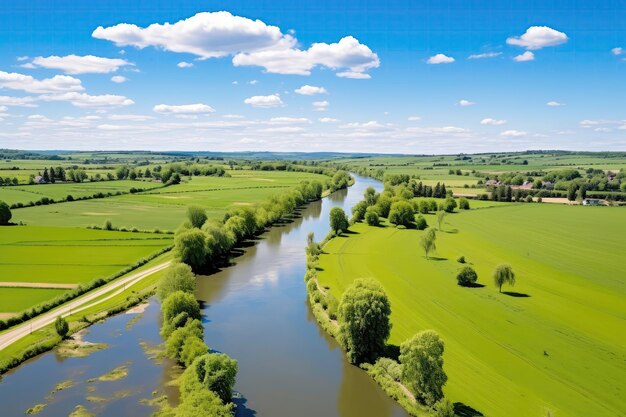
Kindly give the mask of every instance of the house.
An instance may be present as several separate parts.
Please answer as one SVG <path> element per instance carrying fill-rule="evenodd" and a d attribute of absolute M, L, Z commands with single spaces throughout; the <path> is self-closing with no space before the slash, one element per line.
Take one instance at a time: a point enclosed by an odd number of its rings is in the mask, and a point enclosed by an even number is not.
<path fill-rule="evenodd" d="M 501 182 L 497 180 L 489 180 L 485 182 L 486 187 L 487 186 L 500 186 L 501 184 Z"/>
<path fill-rule="evenodd" d="M 583 206 L 584 205 L 593 206 L 598 206 L 603 205 L 603 203 L 601 199 L 589 198 L 587 198 L 582 201 Z"/>
<path fill-rule="evenodd" d="M 35 184 L 46 184 L 46 182 L 43 178 L 42 176 L 38 175 L 39 176 L 35 176 L 34 181 Z"/>
<path fill-rule="evenodd" d="M 533 187 L 533 183 L 528 181 L 523 181 L 525 182 L 521 185 L 516 185 L 511 187 L 512 189 L 523 190 L 531 190 Z"/>

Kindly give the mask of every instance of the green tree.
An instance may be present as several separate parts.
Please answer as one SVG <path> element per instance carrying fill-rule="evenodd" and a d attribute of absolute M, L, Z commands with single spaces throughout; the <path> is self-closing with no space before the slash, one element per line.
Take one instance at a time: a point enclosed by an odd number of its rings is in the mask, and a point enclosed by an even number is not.
<path fill-rule="evenodd" d="M 404 385 L 408 387 L 415 396 L 427 405 L 431 406 L 443 398 L 443 387 L 448 379 L 443 369 L 443 363 L 444 343 L 436 332 L 432 330 L 426 330 L 418 333 L 412 338 L 401 344 L 399 360 L 402 367 L 402 381 Z"/>
<path fill-rule="evenodd" d="M 182 292 L 184 291 L 176 291 L 168 296 L 163 302 L 161 310 L 162 310 L 163 318 L 164 323 L 169 323 L 181 313 L 185 313 L 187 318 L 196 319 L 201 320 L 201 315 L 199 305 L 193 294 Z M 182 322 L 181 326 L 185 324 Z"/>
<path fill-rule="evenodd" d="M 417 230 L 425 230 L 428 226 L 427 222 L 423 215 L 419 214 L 416 220 L 416 226 Z"/>
<path fill-rule="evenodd" d="M 571 183 L 567 191 L 567 199 L 570 201 L 575 201 L 576 199 L 576 194 L 578 187 L 576 183 Z"/>
<path fill-rule="evenodd" d="M 473 268 L 469 266 L 465 266 L 457 275 L 457 279 L 458 285 L 463 286 L 470 286 L 476 283 L 478 276 L 476 272 Z"/>
<path fill-rule="evenodd" d="M 234 385 L 238 367 L 237 361 L 224 354 L 208 354 L 198 357 L 184 372 L 181 378 L 180 390 L 183 395 L 195 391 L 200 387 L 207 389 L 215 393 L 225 403 L 230 402 L 232 397 L 232 389 Z"/>
<path fill-rule="evenodd" d="M 367 203 L 365 201 L 361 201 L 354 206 L 353 205 L 352 212 L 354 221 L 359 222 L 363 220 L 367 209 L 368 207 Z"/>
<path fill-rule="evenodd" d="M 379 217 L 375 210 L 374 211 L 373 206 L 371 206 L 366 210 L 365 217 L 365 221 L 368 225 L 373 226 L 378 226 L 380 222 Z"/>
<path fill-rule="evenodd" d="M 365 201 L 368 206 L 372 206 L 376 204 L 378 196 L 377 195 L 376 191 L 373 187 L 369 186 L 365 191 L 364 195 Z"/>
<path fill-rule="evenodd" d="M 208 348 L 202 340 L 198 338 L 193 337 L 184 341 L 180 354 L 179 360 L 185 367 L 189 367 L 195 360 L 197 358 L 208 353 Z"/>
<path fill-rule="evenodd" d="M 439 211 L 437 214 L 437 216 L 438 230 L 442 231 L 442 224 L 447 214 L 447 212 L 443 211 Z"/>
<path fill-rule="evenodd" d="M 0 200 L 0 225 L 7 225 L 10 221 L 12 217 L 12 214 L 9 205 L 5 202 Z"/>
<path fill-rule="evenodd" d="M 384 353 L 391 328 L 389 317 L 391 312 L 390 302 L 381 285 L 373 279 L 357 279 L 346 289 L 341 299 L 338 310 L 339 334 L 338 338 L 341 345 L 346 352 L 349 361 L 354 364 L 359 364 L 365 362 L 374 363 L 378 356 Z"/>
<path fill-rule="evenodd" d="M 179 405 L 175 410 L 174 414 L 166 416 L 169 417 L 196 417 L 200 416 L 221 417 L 232 417 L 234 413 L 234 404 L 230 403 L 224 404 L 220 398 L 214 393 L 208 390 L 194 390 L 183 396 Z"/>
<path fill-rule="evenodd" d="M 189 206 L 187 209 L 187 215 L 188 219 L 192 226 L 199 229 L 203 226 L 207 219 L 206 211 L 202 207 L 196 206 Z"/>
<path fill-rule="evenodd" d="M 392 204 L 389 213 L 389 222 L 396 225 L 401 225 L 408 226 L 412 225 L 414 218 L 413 208 L 412 208 L 411 204 L 406 201 L 399 201 Z"/>
<path fill-rule="evenodd" d="M 392 202 L 391 198 L 385 195 L 380 195 L 377 200 L 377 202 L 375 206 L 377 210 L 378 215 L 381 217 L 387 218 L 389 214 Z"/>
<path fill-rule="evenodd" d="M 55 321 L 55 329 L 57 333 L 60 337 L 64 339 L 67 335 L 69 331 L 69 325 L 67 321 L 62 317 L 58 316 Z"/>
<path fill-rule="evenodd" d="M 497 266 L 494 272 L 493 276 L 495 285 L 498 287 L 501 293 L 502 285 L 507 284 L 514 286 L 515 282 L 515 275 L 513 271 L 511 266 L 507 264 L 502 264 Z"/>
<path fill-rule="evenodd" d="M 197 229 L 190 229 L 182 231 L 177 234 L 174 240 L 174 250 L 177 257 L 180 261 L 189 265 L 192 269 L 196 271 L 200 269 L 205 265 L 206 259 L 206 233 Z"/>
<path fill-rule="evenodd" d="M 165 273 L 158 282 L 157 290 L 157 294 L 160 300 L 165 300 L 172 292 L 181 291 L 193 294 L 196 288 L 196 281 L 193 273 L 191 267 L 184 263 L 174 262 L 168 268 Z"/>
<path fill-rule="evenodd" d="M 433 412 L 433 417 L 454 417 L 456 416 L 453 403 L 449 399 L 443 398 L 434 405 Z"/>
<path fill-rule="evenodd" d="M 457 206 L 456 200 L 452 197 L 447 197 L 443 205 L 445 212 L 450 213 L 452 213 Z"/>
<path fill-rule="evenodd" d="M 459 209 L 464 210 L 468 210 L 470 209 L 470 205 L 468 200 L 466 198 L 462 197 L 459 200 Z"/>
<path fill-rule="evenodd" d="M 348 230 L 349 223 L 344 211 L 338 207 L 333 207 L 330 211 L 330 225 L 331 229 L 337 233 L 341 233 L 342 232 Z"/>
<path fill-rule="evenodd" d="M 200 340 L 204 337 L 202 323 L 198 320 L 190 320 L 188 319 L 184 326 L 175 328 L 168 337 L 165 344 L 166 348 L 165 352 L 167 356 L 182 363 L 181 354 L 184 344 L 194 339 Z"/>
<path fill-rule="evenodd" d="M 428 259 L 430 253 L 436 250 L 436 232 L 434 228 L 428 228 L 425 233 L 420 239 L 420 244 L 424 251 L 427 259 Z"/>

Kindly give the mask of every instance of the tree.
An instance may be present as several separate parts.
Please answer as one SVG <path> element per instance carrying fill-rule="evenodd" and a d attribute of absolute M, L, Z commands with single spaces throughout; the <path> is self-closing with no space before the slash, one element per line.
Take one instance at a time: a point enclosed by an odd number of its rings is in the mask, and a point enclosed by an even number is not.
<path fill-rule="evenodd" d="M 377 210 L 378 215 L 381 217 L 387 218 L 391 207 L 392 201 L 389 197 L 385 195 L 382 195 L 378 197 L 377 202 L 375 206 Z"/>
<path fill-rule="evenodd" d="M 370 186 L 365 190 L 364 197 L 365 201 L 368 206 L 372 206 L 376 204 L 378 196 L 375 189 L 374 188 Z"/>
<path fill-rule="evenodd" d="M 181 354 L 184 345 L 194 339 L 200 340 L 204 337 L 202 323 L 198 319 L 192 320 L 188 319 L 184 326 L 175 328 L 168 336 L 166 342 L 166 351 L 167 356 L 182 363 Z"/>
<path fill-rule="evenodd" d="M 420 244 L 424 251 L 427 259 L 428 259 L 430 252 L 436 251 L 436 231 L 432 228 L 428 228 L 420 240 Z"/>
<path fill-rule="evenodd" d="M 197 358 L 184 372 L 181 378 L 180 390 L 183 395 L 198 390 L 199 386 L 214 392 L 225 403 L 230 402 L 232 397 L 232 389 L 234 385 L 238 367 L 237 361 L 224 354 L 214 354 L 206 354 Z"/>
<path fill-rule="evenodd" d="M 181 313 L 185 313 L 188 318 L 201 320 L 201 315 L 199 305 L 193 294 L 182 292 L 184 291 L 176 291 L 168 296 L 163 302 L 162 309 L 164 323 L 169 323 Z M 186 323 L 181 323 L 182 327 Z"/>
<path fill-rule="evenodd" d="M 468 210 L 470 209 L 470 205 L 468 200 L 466 198 L 462 197 L 459 200 L 459 209 L 464 210 Z"/>
<path fill-rule="evenodd" d="M 55 329 L 58 335 L 63 339 L 65 338 L 69 331 L 69 327 L 68 323 L 63 317 L 59 316 L 58 316 L 55 321 Z"/>
<path fill-rule="evenodd" d="M 567 191 L 567 199 L 570 201 L 575 201 L 576 199 L 576 193 L 578 188 L 576 184 L 577 183 L 571 183 Z"/>
<path fill-rule="evenodd" d="M 416 228 L 419 230 L 425 230 L 428 226 L 427 222 L 423 215 L 419 214 L 416 220 Z"/>
<path fill-rule="evenodd" d="M 439 211 L 437 214 L 438 230 L 442 231 L 442 224 L 444 219 L 447 214 L 445 211 Z"/>
<path fill-rule="evenodd" d="M 443 205 L 445 212 L 450 213 L 452 213 L 457 206 L 457 204 L 454 198 L 452 197 L 447 197 Z"/>
<path fill-rule="evenodd" d="M 177 262 L 171 264 L 161 279 L 159 280 L 157 288 L 157 294 L 160 300 L 165 300 L 172 292 L 181 291 L 193 294 L 196 288 L 196 282 L 191 267 L 186 264 Z"/>
<path fill-rule="evenodd" d="M 353 218 L 355 222 L 359 222 L 363 220 L 365 215 L 365 213 L 368 207 L 367 203 L 365 201 L 361 201 L 354 206 L 353 206 L 352 210 Z"/>
<path fill-rule="evenodd" d="M 336 233 L 340 233 L 344 231 L 348 230 L 349 223 L 344 211 L 338 207 L 333 207 L 330 211 L 330 226 L 332 230 Z"/>
<path fill-rule="evenodd" d="M 426 330 L 418 333 L 412 338 L 401 344 L 399 360 L 402 367 L 402 382 L 418 399 L 431 406 L 443 397 L 443 393 L 442 389 L 448 379 L 443 369 L 443 363 L 444 343 L 436 332 L 432 330 Z"/>
<path fill-rule="evenodd" d="M 49 171 L 49 178 L 51 183 L 55 183 L 55 176 L 57 175 L 53 167 L 51 167 Z"/>
<path fill-rule="evenodd" d="M 12 218 L 12 214 L 9 205 L 5 202 L 0 200 L 0 225 L 7 225 L 11 219 Z"/>
<path fill-rule="evenodd" d="M 194 390 L 183 396 L 181 402 L 173 414 L 167 414 L 168 417 L 196 417 L 200 416 L 223 417 L 232 417 L 234 413 L 234 406 L 232 403 L 224 404 L 220 398 L 213 392 L 206 390 Z"/>
<path fill-rule="evenodd" d="M 587 186 L 584 184 L 579 188 L 578 193 L 578 199 L 581 200 L 581 201 L 586 199 L 587 190 Z"/>
<path fill-rule="evenodd" d="M 187 209 L 187 215 L 188 219 L 194 228 L 201 228 L 207 219 L 206 211 L 202 207 L 196 206 L 189 206 Z"/>
<path fill-rule="evenodd" d="M 184 342 L 180 354 L 179 360 L 185 367 L 189 367 L 195 360 L 197 358 L 208 353 L 208 348 L 202 340 L 195 337 L 192 337 Z"/>
<path fill-rule="evenodd" d="M 174 242 L 174 250 L 177 257 L 180 261 L 189 265 L 192 269 L 197 271 L 205 265 L 206 259 L 206 233 L 197 229 L 189 229 L 179 232 L 176 236 Z"/>
<path fill-rule="evenodd" d="M 453 403 L 449 399 L 443 398 L 434 405 L 433 412 L 433 417 L 454 417 L 456 416 Z"/>
<path fill-rule="evenodd" d="M 389 213 L 389 222 L 396 225 L 403 225 L 408 227 L 413 223 L 414 217 L 413 209 L 410 203 L 406 201 L 399 201 L 392 204 Z"/>
<path fill-rule="evenodd" d="M 498 287 L 500 292 L 503 284 L 508 284 L 514 287 L 515 281 L 515 275 L 513 271 L 511 266 L 507 264 L 502 264 L 497 266 L 494 272 L 493 276 L 495 285 Z"/>
<path fill-rule="evenodd" d="M 341 299 L 338 310 L 339 333 L 338 338 L 341 345 L 346 352 L 349 361 L 354 364 L 359 364 L 365 362 L 374 363 L 378 356 L 384 353 L 391 328 L 390 317 L 391 309 L 389 299 L 380 284 L 372 279 L 357 279 L 346 289 Z"/>
<path fill-rule="evenodd" d="M 475 270 L 471 266 L 467 266 L 462 268 L 460 272 L 458 273 L 457 278 L 458 285 L 463 286 L 470 286 L 476 283 L 478 276 Z"/>
<path fill-rule="evenodd" d="M 366 223 L 371 226 L 378 226 L 380 222 L 379 217 L 375 210 L 372 209 L 372 205 L 366 210 L 365 216 L 364 218 Z"/>
<path fill-rule="evenodd" d="M 43 174 L 43 179 L 45 183 L 50 183 L 50 178 L 49 173 L 47 168 L 45 168 Z"/>

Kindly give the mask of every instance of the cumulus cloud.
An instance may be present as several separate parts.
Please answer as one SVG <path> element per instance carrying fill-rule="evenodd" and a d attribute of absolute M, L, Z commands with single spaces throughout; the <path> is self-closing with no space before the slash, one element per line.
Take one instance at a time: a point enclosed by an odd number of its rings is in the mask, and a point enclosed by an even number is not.
<path fill-rule="evenodd" d="M 488 53 L 473 54 L 468 56 L 468 59 L 479 59 L 494 58 L 499 56 L 502 55 L 502 52 L 486 52 Z"/>
<path fill-rule="evenodd" d="M 170 114 L 183 115 L 192 115 L 212 113 L 216 111 L 211 106 L 201 103 L 193 103 L 195 104 L 177 105 L 173 105 L 161 104 L 153 106 L 153 111 L 157 113 L 166 115 Z"/>
<path fill-rule="evenodd" d="M 532 26 L 528 28 L 524 34 L 518 37 L 510 37 L 506 40 L 507 44 L 524 47 L 529 50 L 538 50 L 546 47 L 559 45 L 567 42 L 568 38 L 566 34 L 545 26 Z"/>
<path fill-rule="evenodd" d="M 32 93 L 43 93 L 41 94 L 74 91 L 83 91 L 84 89 L 80 80 L 71 76 L 57 75 L 51 78 L 43 79 L 37 79 L 31 76 L 17 73 L 9 73 L 0 71 L 0 87 L 16 90 L 20 90 Z"/>
<path fill-rule="evenodd" d="M 126 77 L 118 75 L 111 77 L 111 81 L 115 83 L 123 83 L 128 80 L 127 79 Z"/>
<path fill-rule="evenodd" d="M 436 136 L 459 135 L 466 135 L 472 132 L 467 129 L 459 127 L 451 126 L 445 126 L 443 127 L 415 127 L 407 128 L 406 131 L 410 133 L 415 135 L 426 136 Z"/>
<path fill-rule="evenodd" d="M 284 117 L 274 117 L 274 118 L 269 119 L 268 124 L 276 125 L 293 124 L 310 124 L 311 122 L 308 118 L 304 118 Z"/>
<path fill-rule="evenodd" d="M 190 68 L 194 66 L 193 63 L 185 62 L 186 61 L 182 61 L 177 64 L 177 66 L 180 68 Z"/>
<path fill-rule="evenodd" d="M 373 131 L 386 130 L 391 128 L 391 125 L 379 123 L 378 121 L 367 121 L 369 122 L 361 123 L 356 122 L 352 123 L 349 123 L 339 126 L 342 129 L 353 129 L 361 131 Z"/>
<path fill-rule="evenodd" d="M 69 102 L 76 107 L 82 108 L 99 107 L 115 107 L 126 106 L 134 104 L 134 101 L 124 96 L 107 94 L 101 95 L 90 95 L 85 93 L 71 92 L 60 94 L 52 94 L 39 96 L 40 99 L 44 101 L 65 101 Z"/>
<path fill-rule="evenodd" d="M 154 119 L 154 117 L 146 115 L 130 114 L 113 114 L 108 116 L 109 120 L 120 121 L 136 121 L 136 122 L 149 120 Z"/>
<path fill-rule="evenodd" d="M 325 111 L 328 107 L 331 104 L 327 101 L 325 100 L 323 101 L 316 101 L 312 103 L 313 107 L 318 111 Z"/>
<path fill-rule="evenodd" d="M 447 64 L 452 63 L 456 60 L 452 57 L 447 56 L 444 54 L 440 53 L 430 57 L 427 61 L 428 64 Z"/>
<path fill-rule="evenodd" d="M 564 104 L 556 101 L 550 101 L 545 104 L 550 107 L 555 107 L 564 106 Z"/>
<path fill-rule="evenodd" d="M 624 54 L 624 51 L 622 47 L 614 47 L 616 48 L 612 48 L 611 51 L 613 55 L 618 56 Z"/>
<path fill-rule="evenodd" d="M 318 119 L 318 121 L 322 123 L 335 123 L 339 122 L 339 120 L 334 118 L 328 117 L 323 117 Z"/>
<path fill-rule="evenodd" d="M 409 121 L 420 121 L 422 118 L 419 116 L 411 116 L 406 119 Z"/>
<path fill-rule="evenodd" d="M 524 131 L 512 130 L 507 130 L 500 133 L 500 136 L 507 137 L 520 137 L 528 135 L 526 134 L 528 133 Z"/>
<path fill-rule="evenodd" d="M 36 57 L 30 63 L 32 67 L 37 67 L 60 70 L 68 74 L 103 73 L 108 73 L 117 71 L 121 67 L 134 64 L 122 59 L 114 59 L 94 56 L 92 55 L 81 56 L 73 55 L 62 56 Z"/>
<path fill-rule="evenodd" d="M 261 96 L 253 96 L 245 99 L 243 103 L 259 108 L 270 108 L 282 106 L 283 102 L 278 94 L 271 94 L 273 95 Z"/>
<path fill-rule="evenodd" d="M 298 49 L 298 40 L 290 33 L 285 34 L 276 26 L 268 25 L 262 21 L 233 15 L 225 11 L 199 13 L 191 17 L 172 24 L 168 23 L 163 24 L 155 23 L 143 28 L 133 24 L 124 23 L 109 27 L 97 27 L 92 34 L 93 37 L 111 41 L 120 46 L 132 45 L 141 49 L 150 46 L 174 52 L 193 54 L 203 59 L 233 56 L 233 65 L 238 66 L 260 66 L 270 73 L 309 75 L 313 68 L 320 66 L 342 71 L 336 75 L 351 78 L 370 78 L 365 72 L 380 65 L 378 56 L 352 36 L 346 36 L 336 43 L 314 43 L 307 49 Z"/>
<path fill-rule="evenodd" d="M 500 120 L 491 118 L 484 118 L 486 119 L 482 119 L 480 123 L 484 125 L 502 125 L 506 123 L 508 121 L 504 120 Z"/>
<path fill-rule="evenodd" d="M 525 51 L 525 52 L 521 54 L 514 57 L 513 60 L 515 60 L 517 62 L 522 62 L 533 61 L 535 58 L 534 53 L 529 51 Z"/>
<path fill-rule="evenodd" d="M 477 103 L 464 99 L 457 101 L 457 105 L 464 107 L 472 106 L 476 104 Z"/>
<path fill-rule="evenodd" d="M 308 85 L 304 85 L 294 91 L 295 93 L 303 95 L 304 95 L 327 94 L 327 90 L 323 87 L 320 87 Z"/>
<path fill-rule="evenodd" d="M 22 97 L 0 96 L 0 105 L 4 106 L 19 107 L 38 107 L 34 102 L 36 99 L 33 97 L 28 96 Z"/>

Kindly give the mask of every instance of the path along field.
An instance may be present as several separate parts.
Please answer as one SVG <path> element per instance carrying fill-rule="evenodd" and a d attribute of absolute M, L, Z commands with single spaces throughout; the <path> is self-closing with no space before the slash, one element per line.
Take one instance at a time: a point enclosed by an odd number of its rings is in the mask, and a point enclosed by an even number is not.
<path fill-rule="evenodd" d="M 357 224 L 351 227 L 355 234 L 334 239 L 324 248 L 328 254 L 321 256 L 319 282 L 329 287 L 337 298 L 356 277 L 374 277 L 382 283 L 391 300 L 393 326 L 390 343 L 399 344 L 420 330 L 433 329 L 441 334 L 446 344 L 444 367 L 449 377 L 445 391 L 452 401 L 460 401 L 490 416 L 526 417 L 547 415 L 548 409 L 554 417 L 595 416 L 619 417 L 626 409 L 626 344 L 623 337 L 626 324 L 626 276 L 623 257 L 626 246 L 626 212 L 621 208 L 515 204 L 448 215 L 442 232 L 437 233 L 437 259 L 426 260 L 419 246 L 420 231 Z M 499 294 L 492 282 L 491 273 L 499 263 L 510 263 L 516 272 L 517 285 L 505 288 L 511 295 Z M 456 284 L 455 275 L 462 265 L 455 261 L 462 254 L 475 269 L 484 288 L 463 288 Z M 431 227 L 436 225 L 435 215 L 426 217 Z"/>
<path fill-rule="evenodd" d="M 204 207 L 211 218 L 221 218 L 230 207 L 257 203 L 263 201 L 288 187 L 292 187 L 305 180 L 316 180 L 325 181 L 328 177 L 321 175 L 297 172 L 251 171 L 228 171 L 233 177 L 195 177 L 180 184 L 142 193 L 83 201 L 78 201 L 13 210 L 13 221 L 17 222 L 22 221 L 30 225 L 62 226 L 66 227 L 79 226 L 101 225 L 107 220 L 111 220 L 114 226 L 131 228 L 136 227 L 142 230 L 175 230 L 184 220 L 185 212 L 188 205 L 198 205 Z M 146 186 L 150 183 L 135 181 L 136 187 Z"/>
<path fill-rule="evenodd" d="M 170 235 L 91 230 L 75 228 L 66 228 L 31 226 L 2 227 L 0 235 L 0 276 L 3 282 L 77 284 L 86 283 L 97 278 L 110 276 L 171 244 L 174 238 Z M 0 288 L 0 313 L 16 312 L 61 294 L 66 290 L 31 288 Z"/>

